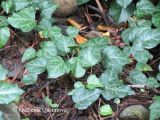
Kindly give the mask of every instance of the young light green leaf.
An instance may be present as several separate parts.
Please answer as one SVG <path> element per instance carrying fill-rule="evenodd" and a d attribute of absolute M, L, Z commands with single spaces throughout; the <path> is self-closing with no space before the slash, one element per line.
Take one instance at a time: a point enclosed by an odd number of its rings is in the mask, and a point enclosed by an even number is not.
<path fill-rule="evenodd" d="M 85 86 L 89 89 L 92 89 L 100 87 L 104 87 L 104 86 L 96 76 L 97 75 L 90 75 L 87 80 L 87 85 Z"/>
<path fill-rule="evenodd" d="M 37 52 L 37 56 L 39 57 L 43 57 L 47 59 L 51 59 L 58 54 L 57 53 L 57 52 L 55 44 L 51 41 L 44 41 L 46 42 L 41 42 L 40 47 L 41 45 L 41 49 Z"/>
<path fill-rule="evenodd" d="M 143 72 L 148 71 L 153 71 L 152 67 L 151 66 L 147 64 L 142 62 L 138 62 L 136 65 L 136 68 L 135 69 L 139 71 L 145 71 Z"/>
<path fill-rule="evenodd" d="M 47 68 L 48 74 L 48 78 L 57 78 L 63 75 L 64 75 L 64 74 L 69 72 L 69 69 L 61 57 L 57 56 L 56 55 L 53 59 L 49 59 L 47 62 Z"/>
<path fill-rule="evenodd" d="M 51 18 L 53 13 L 56 9 L 58 5 L 56 4 L 52 1 L 45 1 L 41 2 L 40 6 L 41 4 L 41 8 L 42 12 L 41 10 L 41 16 L 45 18 Z"/>
<path fill-rule="evenodd" d="M 101 93 L 101 90 L 97 89 L 93 89 L 93 90 L 86 89 L 82 87 L 78 88 L 77 88 L 72 96 L 73 102 L 74 100 L 75 106 L 76 108 L 81 110 L 86 109 L 94 102 L 98 99 Z"/>
<path fill-rule="evenodd" d="M 12 13 L 14 14 L 10 17 L 8 19 L 9 24 L 13 26 L 15 28 L 21 29 L 23 32 L 28 32 L 35 28 L 36 24 L 35 17 L 35 12 L 34 8 L 27 8 L 23 9 L 16 13 Z"/>
<path fill-rule="evenodd" d="M 27 0 L 13 0 L 13 2 L 15 6 L 16 11 L 17 11 L 24 8 L 30 4 L 31 3 Z"/>
<path fill-rule="evenodd" d="M 8 14 L 10 10 L 13 5 L 13 1 L 12 0 L 8 0 L 6 1 L 2 1 L 1 5 L 3 9 L 4 9 L 7 14 Z"/>
<path fill-rule="evenodd" d="M 26 62 L 24 61 L 28 60 L 32 59 L 36 57 L 36 52 L 34 48 L 27 48 L 24 53 L 22 57 L 22 62 Z"/>
<path fill-rule="evenodd" d="M 70 59 L 67 63 L 68 67 L 71 69 L 71 73 L 74 77 L 79 78 L 84 76 L 86 72 L 86 70 L 82 67 L 78 58 L 76 57 L 74 57 Z"/>
<path fill-rule="evenodd" d="M 122 8 L 116 1 L 113 1 L 111 4 L 111 6 L 109 10 L 109 13 L 110 15 L 117 23 L 126 22 L 131 15 L 132 17 L 133 11 L 134 13 L 135 5 L 134 4 L 130 4 L 126 9 Z M 121 0 L 116 0 L 119 1 Z"/>
<path fill-rule="evenodd" d="M 4 28 L 0 28 L 0 48 L 1 48 L 6 44 L 9 39 L 10 35 L 10 31 L 8 27 L 2 27 Z"/>
<path fill-rule="evenodd" d="M 115 98 L 114 100 L 114 104 L 115 102 L 118 106 L 120 104 L 121 100 L 119 98 Z"/>
<path fill-rule="evenodd" d="M 68 95 L 73 95 L 76 91 L 78 88 L 85 88 L 85 86 L 82 82 L 78 81 L 74 83 L 74 88 L 70 93 L 69 91 Z"/>
<path fill-rule="evenodd" d="M 106 105 L 102 105 L 100 108 L 100 112 L 99 110 L 100 114 L 100 115 L 105 116 L 109 116 L 113 114 L 113 111 L 110 105 L 108 104 L 104 104 Z"/>
<path fill-rule="evenodd" d="M 135 14 L 137 17 L 141 17 L 140 18 L 145 16 L 148 15 L 146 16 L 151 15 L 158 10 L 156 8 L 154 5 L 153 5 L 151 1 L 147 0 L 141 0 L 137 3 L 136 8 Z"/>
<path fill-rule="evenodd" d="M 40 57 L 36 58 L 25 65 L 27 69 L 30 73 L 40 74 L 44 72 L 46 69 L 47 59 L 43 57 Z"/>
<path fill-rule="evenodd" d="M 116 0 L 116 1 L 120 6 L 124 8 L 124 9 L 128 7 L 128 5 L 133 1 L 131 0 Z"/>
<path fill-rule="evenodd" d="M 37 83 L 36 82 L 38 77 L 36 73 L 30 73 L 26 75 L 25 75 L 22 80 L 25 85 L 29 85 Z"/>
<path fill-rule="evenodd" d="M 18 99 L 19 99 L 20 96 L 24 91 L 17 86 L 18 85 L 11 84 L 4 82 L 0 82 L 0 92 L 1 90 L 0 95 L 0 104 L 8 104 Z"/>
<path fill-rule="evenodd" d="M 84 89 L 85 86 L 82 82 L 78 81 L 74 83 L 74 88 L 78 88 L 83 87 Z"/>
<path fill-rule="evenodd" d="M 153 15 L 152 18 L 152 23 L 153 23 L 155 27 L 160 27 L 160 13 L 157 13 Z"/>
<path fill-rule="evenodd" d="M 4 69 L 1 64 L 0 67 L 0 81 L 3 80 L 7 79 L 6 78 L 7 73 L 8 75 L 8 70 Z"/>
<path fill-rule="evenodd" d="M 69 26 L 68 28 L 67 26 L 66 32 L 68 35 L 74 38 L 78 35 L 79 31 L 79 29 L 75 27 Z"/>
<path fill-rule="evenodd" d="M 152 87 L 155 88 L 159 87 L 159 85 L 156 79 L 150 78 L 148 78 L 145 76 L 146 75 L 141 72 L 136 70 L 134 70 L 130 72 L 129 77 L 129 81 L 131 84 L 138 85 L 145 85 L 152 88 Z"/>
<path fill-rule="evenodd" d="M 103 52 L 103 62 L 106 68 L 112 68 L 121 69 L 121 67 L 123 67 L 125 65 L 130 63 L 130 60 L 126 54 L 117 47 L 115 46 L 109 46 L 105 48 Z"/>
<path fill-rule="evenodd" d="M 83 68 L 84 67 L 90 67 L 95 65 L 100 62 L 101 54 L 100 56 L 100 51 L 92 47 L 87 47 L 89 48 L 85 48 L 80 51 L 78 58 Z"/>
<path fill-rule="evenodd" d="M 156 120 L 160 118 L 160 113 L 159 115 L 160 111 L 160 96 L 155 96 L 153 100 L 153 102 L 150 106 L 149 108 L 150 110 L 150 120 Z"/>
<path fill-rule="evenodd" d="M 53 103 L 52 99 L 51 99 L 47 96 L 45 97 L 45 101 L 50 107 L 54 108 L 58 108 L 60 106 L 58 104 L 54 103 Z"/>

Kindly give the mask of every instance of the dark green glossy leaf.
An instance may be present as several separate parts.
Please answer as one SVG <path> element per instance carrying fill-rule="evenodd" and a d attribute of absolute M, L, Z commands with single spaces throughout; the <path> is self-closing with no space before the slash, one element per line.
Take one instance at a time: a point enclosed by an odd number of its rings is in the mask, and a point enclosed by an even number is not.
<path fill-rule="evenodd" d="M 64 74 L 69 72 L 69 69 L 61 57 L 57 56 L 53 57 L 53 59 L 49 59 L 47 62 L 47 68 L 48 74 L 48 78 L 57 78 L 63 75 L 64 75 Z"/>
<path fill-rule="evenodd" d="M 35 17 L 35 10 L 32 8 L 27 8 L 23 9 L 16 13 L 12 13 L 14 14 L 10 17 L 8 19 L 9 24 L 13 26 L 15 28 L 21 29 L 23 32 L 28 32 L 35 28 L 36 24 Z"/>
<path fill-rule="evenodd" d="M 0 92 L 1 90 L 0 95 L 0 104 L 8 104 L 18 99 L 19 99 L 20 96 L 24 91 L 17 86 L 18 85 L 11 84 L 4 82 L 0 82 Z"/>
<path fill-rule="evenodd" d="M 8 27 L 2 27 L 4 28 L 0 28 L 0 48 L 1 48 L 8 42 L 10 35 L 10 31 Z"/>

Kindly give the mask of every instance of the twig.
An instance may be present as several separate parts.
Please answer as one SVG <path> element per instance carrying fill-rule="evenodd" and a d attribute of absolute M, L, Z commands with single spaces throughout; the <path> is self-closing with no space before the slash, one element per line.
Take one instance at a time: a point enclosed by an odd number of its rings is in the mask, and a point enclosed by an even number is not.
<path fill-rule="evenodd" d="M 21 41 L 24 45 L 28 47 L 28 43 L 27 43 L 22 39 L 11 29 L 10 30 L 20 41 L 21 39 Z"/>
<path fill-rule="evenodd" d="M 99 0 L 95 0 L 97 4 L 101 14 L 104 20 L 105 24 L 108 24 L 108 21 L 105 15 L 105 13 L 103 9 Z"/>
<path fill-rule="evenodd" d="M 145 88 L 145 85 L 128 85 L 129 87 L 136 88 Z"/>

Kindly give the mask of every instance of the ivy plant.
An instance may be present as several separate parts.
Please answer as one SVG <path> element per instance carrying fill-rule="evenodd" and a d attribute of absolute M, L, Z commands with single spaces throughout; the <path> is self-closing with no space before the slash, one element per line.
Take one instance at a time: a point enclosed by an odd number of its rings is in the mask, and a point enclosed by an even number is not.
<path fill-rule="evenodd" d="M 148 63 L 153 57 L 149 50 L 156 47 L 160 44 L 160 31 L 159 27 L 160 23 L 160 9 L 159 4 L 155 5 L 149 0 L 140 0 L 136 2 L 132 0 L 113 0 L 110 5 L 109 14 L 117 23 L 128 22 L 130 26 L 121 32 L 122 40 L 125 44 L 125 46 L 121 48 L 110 44 L 111 38 L 107 37 L 101 37 L 89 39 L 84 44 L 77 44 L 74 39 L 79 33 L 79 29 L 69 26 L 63 32 L 60 27 L 54 25 L 52 15 L 58 5 L 49 0 L 23 0 L 25 1 L 17 0 L 9 0 L 7 1 L 2 1 L 1 6 L 7 16 L 0 16 L 0 48 L 4 47 L 10 37 L 11 32 L 13 28 L 22 32 L 36 31 L 41 37 L 45 39 L 44 41 L 40 43 L 40 47 L 38 50 L 31 47 L 27 48 L 22 57 L 22 61 L 26 68 L 28 74 L 23 77 L 22 82 L 26 85 L 35 84 L 38 78 L 38 75 L 47 71 L 47 77 L 56 80 L 58 78 L 67 74 L 78 80 L 83 77 L 86 81 L 85 82 L 77 81 L 74 84 L 74 89 L 68 94 L 71 96 L 76 108 L 81 110 L 86 109 L 90 106 L 97 100 L 102 97 L 106 100 L 120 99 L 130 95 L 134 95 L 135 93 L 134 89 L 130 88 L 127 84 L 138 85 L 143 85 L 154 89 L 159 87 L 160 73 L 160 64 L 159 67 L 159 73 L 155 76 L 149 76 L 145 74 L 148 71 L 152 71 L 153 69 Z M 8 104 L 19 99 L 24 91 L 16 85 L 8 83 L 5 80 L 7 76 L 7 71 L 0 65 L 0 104 Z M 159 118 L 159 105 L 160 103 L 159 96 L 155 96 L 150 107 L 151 114 L 149 119 L 154 120 Z M 108 104 L 101 107 L 100 114 L 105 115 L 112 115 L 112 110 Z M 102 72 L 98 75 L 94 73 L 88 75 L 87 70 L 97 66 L 98 65 L 102 68 Z M 136 64 L 134 68 L 128 71 L 129 73 L 126 79 L 121 76 L 126 66 L 135 64 Z M 77 4 L 82 5 L 90 0 L 79 0 Z M 46 102 L 52 107 L 53 103 L 49 98 L 45 98 Z M 39 13 L 40 19 L 37 19 L 37 13 Z M 1 111 L 0 116 L 1 118 Z"/>

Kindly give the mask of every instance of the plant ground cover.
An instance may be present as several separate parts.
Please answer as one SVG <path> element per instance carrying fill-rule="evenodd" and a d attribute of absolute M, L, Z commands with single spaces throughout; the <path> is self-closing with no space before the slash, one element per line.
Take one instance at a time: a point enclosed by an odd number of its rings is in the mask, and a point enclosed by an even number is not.
<path fill-rule="evenodd" d="M 17 112 L 11 111 L 12 117 L 7 119 L 13 119 L 13 115 L 18 120 L 69 120 L 84 119 L 99 120 L 122 119 L 155 120 L 160 119 L 160 83 L 159 85 L 160 77 L 160 2 L 157 0 L 97 0 L 78 0 L 78 9 L 74 14 L 65 18 L 59 18 L 53 15 L 58 5 L 52 1 L 48 0 L 7 0 L 1 2 L 0 15 L 0 95 L 0 119 L 5 120 L 8 114 L 5 109 L 10 108 L 18 108 Z M 24 111 L 24 109 L 37 109 L 41 112 L 32 111 L 34 112 Z M 51 110 L 63 110 L 58 112 L 48 111 L 44 111 L 44 109 Z M 124 115 L 126 109 L 128 116 Z M 133 111 L 128 111 L 130 106 Z"/>

